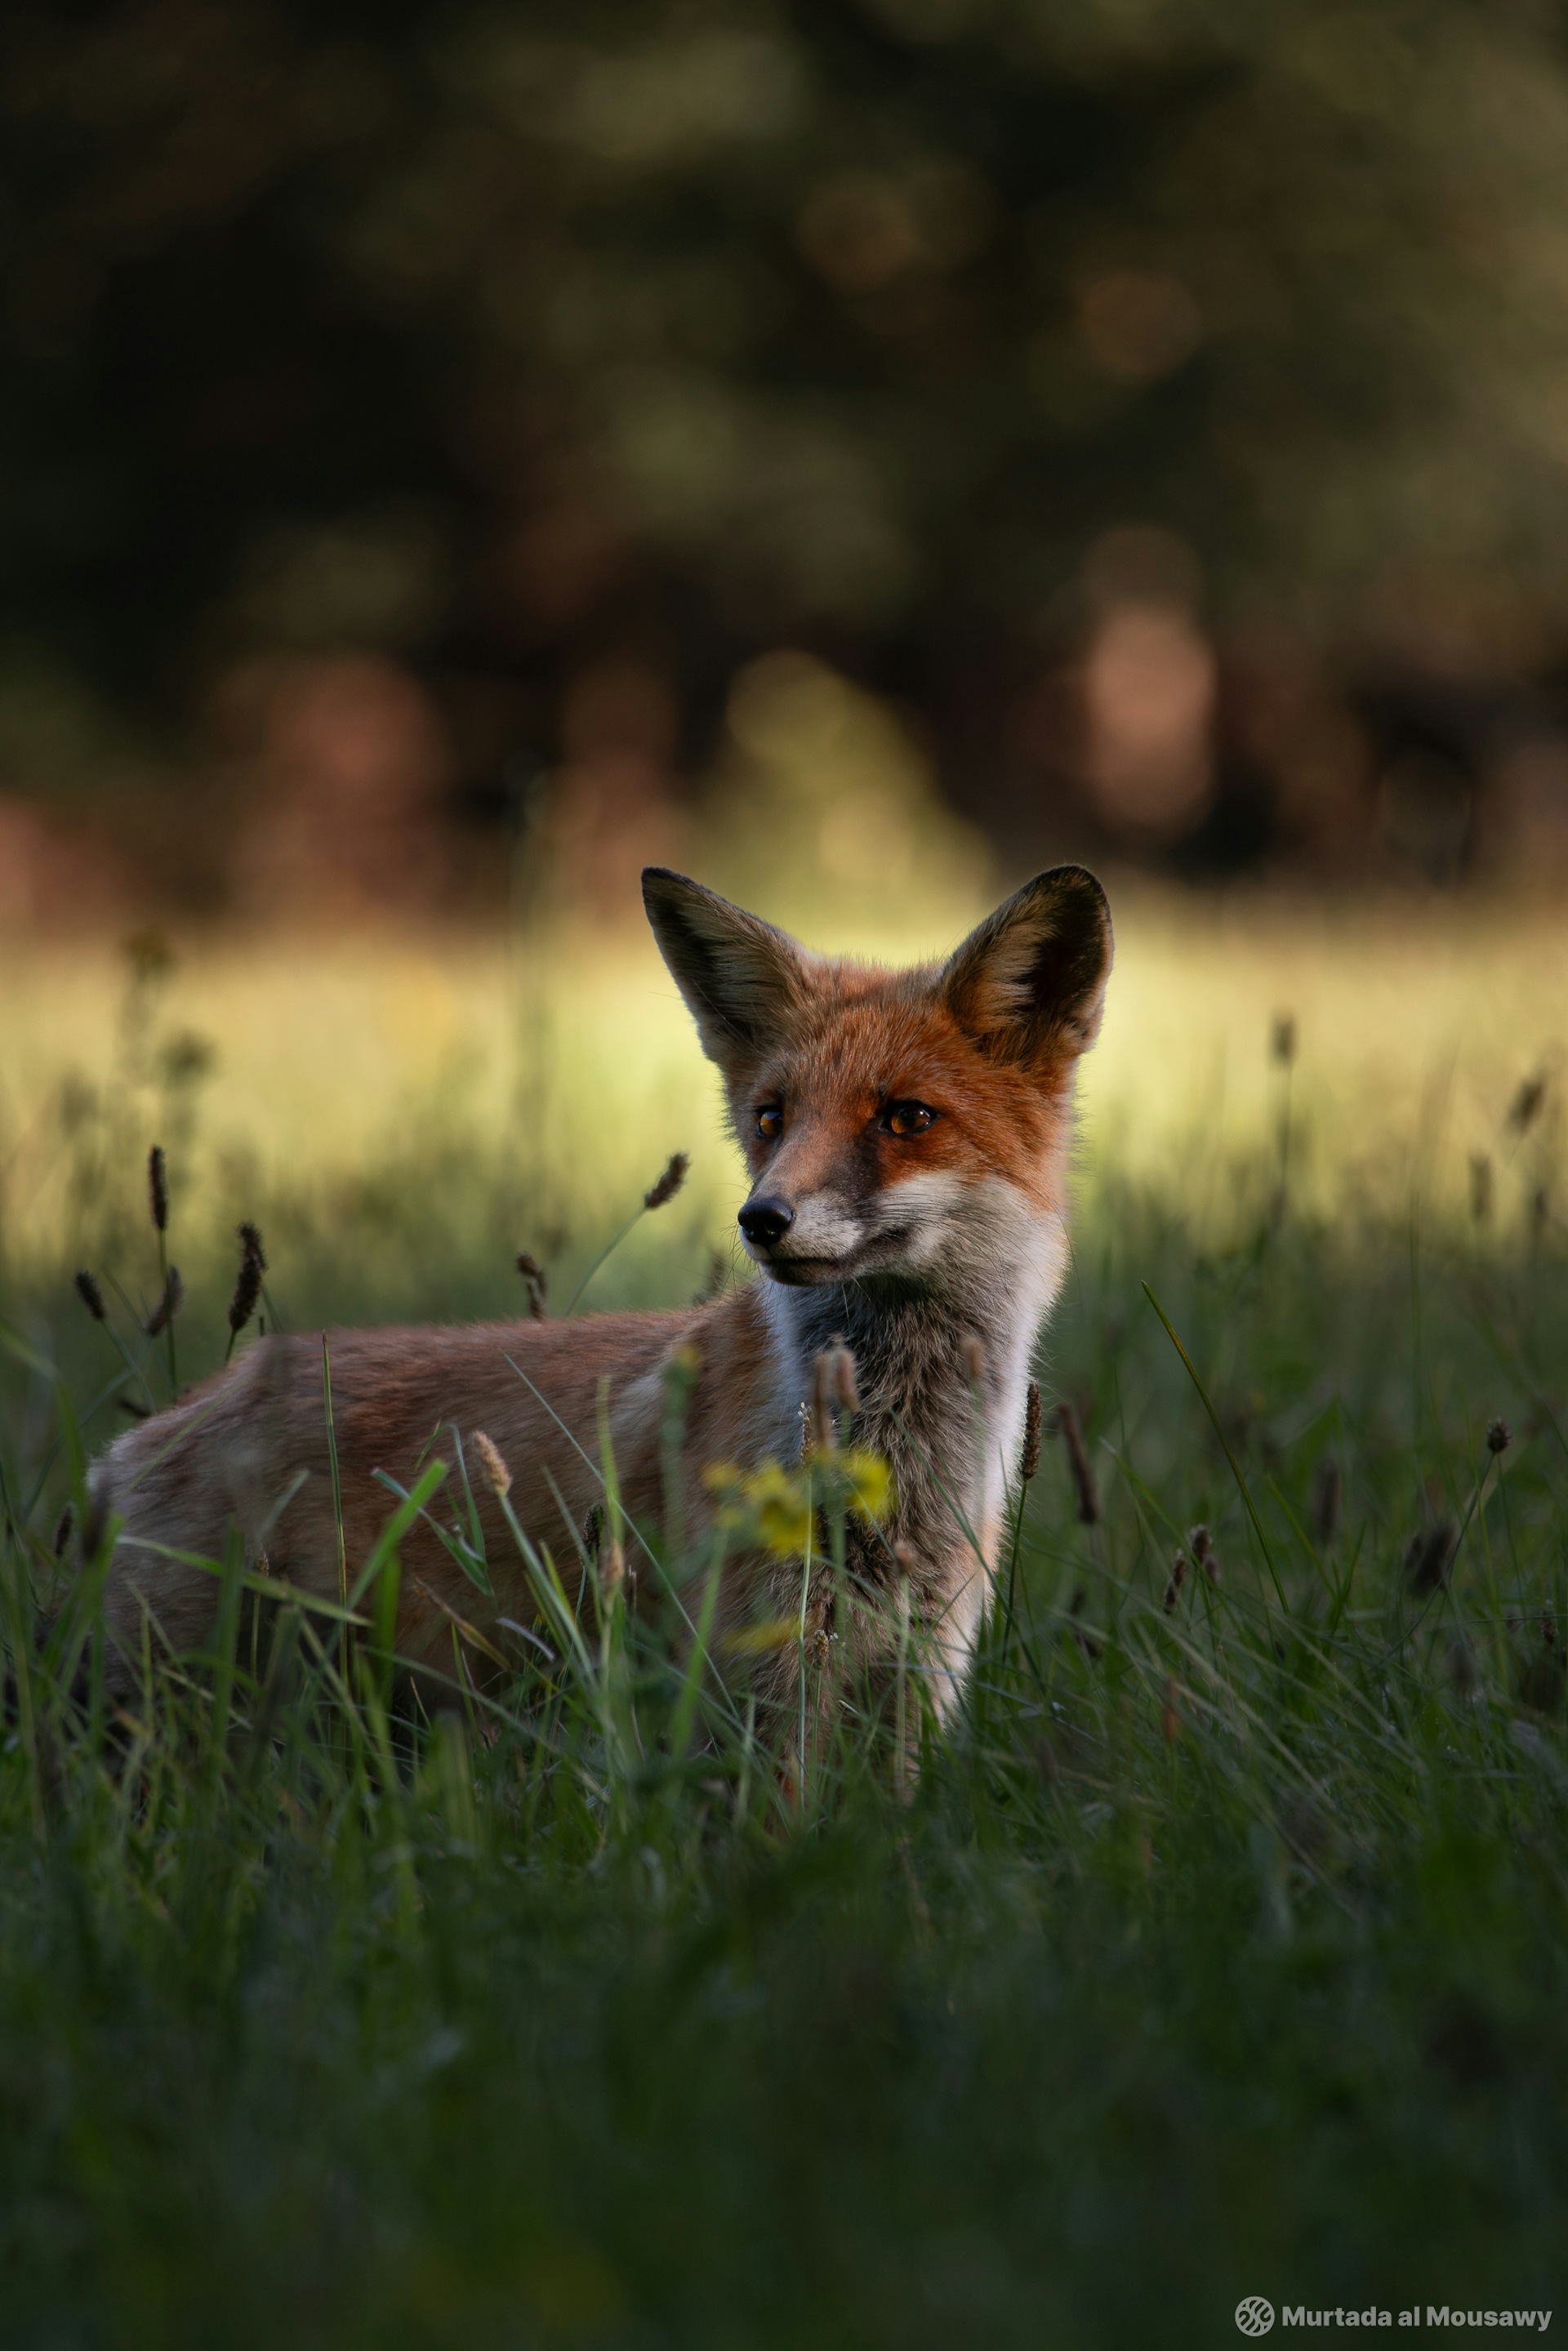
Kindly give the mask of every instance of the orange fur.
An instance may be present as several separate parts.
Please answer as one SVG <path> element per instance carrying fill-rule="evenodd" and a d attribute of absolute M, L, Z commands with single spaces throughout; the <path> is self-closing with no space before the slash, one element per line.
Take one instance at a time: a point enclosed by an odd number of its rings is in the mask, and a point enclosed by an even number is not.
<path fill-rule="evenodd" d="M 679 1469 L 684 1522 L 700 1532 L 710 1509 L 703 1472 L 716 1463 L 798 1459 L 813 1356 L 837 1332 L 847 1334 L 861 1368 L 855 1437 L 889 1456 L 896 1481 L 893 1523 L 859 1540 L 854 1564 L 862 1597 L 890 1583 L 898 1542 L 938 1662 L 933 1695 L 946 1708 L 958 1692 L 986 1595 L 1034 1342 L 1062 1271 L 1063 1180 L 1073 1067 L 1095 1029 L 1110 958 L 1110 927 L 1097 883 L 1069 867 L 1020 891 L 941 967 L 896 975 L 821 959 L 681 877 L 652 871 L 644 886 L 658 940 L 722 1074 L 754 1186 L 741 1221 L 765 1279 L 716 1303 L 678 1312 L 326 1334 L 349 1579 L 393 1508 L 378 1469 L 406 1488 L 433 1456 L 455 1465 L 461 1438 L 497 1591 L 490 1617 L 532 1618 L 528 1582 L 470 1442 L 485 1431 L 512 1473 L 511 1507 L 533 1541 L 549 1546 L 575 1592 L 580 1532 L 600 1495 L 601 1414 L 605 1414 L 626 1513 L 645 1531 L 664 1523 L 668 1366 L 684 1349 L 696 1359 Z M 214 1619 L 215 1578 L 172 1553 L 218 1559 L 233 1526 L 253 1562 L 314 1593 L 336 1596 L 340 1571 L 319 1337 L 272 1337 L 113 1447 L 94 1470 L 95 1511 L 120 1525 L 105 1600 L 121 1680 L 130 1679 L 145 1612 L 174 1650 L 201 1646 Z M 412 1658 L 436 1659 L 450 1643 L 450 1611 L 473 1620 L 486 1605 L 428 1527 L 417 1523 L 404 1539 L 397 1646 Z M 800 1582 L 776 1562 L 739 1557 L 726 1565 L 720 1626 L 790 1605 Z M 889 1105 L 920 1105 L 921 1131 L 902 1133 Z M 452 1475 L 434 1508 L 450 1520 L 456 1497 Z"/>

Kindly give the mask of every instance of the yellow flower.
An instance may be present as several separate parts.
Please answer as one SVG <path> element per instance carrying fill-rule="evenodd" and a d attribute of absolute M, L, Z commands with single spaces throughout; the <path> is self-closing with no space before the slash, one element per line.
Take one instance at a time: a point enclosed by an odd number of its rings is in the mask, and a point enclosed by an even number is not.
<path fill-rule="evenodd" d="M 880 1520 L 886 1515 L 892 1502 L 892 1472 L 885 1458 L 867 1450 L 855 1450 L 840 1457 L 840 1472 L 845 1482 L 847 1505 L 869 1520 Z"/>
<path fill-rule="evenodd" d="M 773 1460 L 748 1473 L 729 1465 L 716 1465 L 706 1473 L 706 1482 L 719 1499 L 717 1523 L 779 1556 L 792 1556 L 805 1552 L 811 1531 L 810 1485 L 806 1473 L 788 1471 Z"/>
<path fill-rule="evenodd" d="M 889 1465 L 878 1455 L 861 1451 L 841 1455 L 812 1455 L 800 1469 L 789 1470 L 774 1460 L 747 1472 L 732 1464 L 713 1465 L 705 1474 L 705 1482 L 716 1498 L 717 1525 L 781 1558 L 802 1555 L 809 1545 L 823 1548 L 814 1538 L 814 1510 L 819 1505 L 838 1506 L 874 1520 L 885 1514 L 892 1494 Z"/>

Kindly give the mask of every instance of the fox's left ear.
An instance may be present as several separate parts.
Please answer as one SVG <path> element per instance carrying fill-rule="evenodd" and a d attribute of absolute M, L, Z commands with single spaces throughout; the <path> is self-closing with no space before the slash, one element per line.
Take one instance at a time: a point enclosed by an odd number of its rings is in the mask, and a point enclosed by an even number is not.
<path fill-rule="evenodd" d="M 1111 917 L 1104 893 L 1092 874 L 1079 865 L 1062 865 L 1035 877 L 979 925 L 949 957 L 939 980 L 944 1001 L 959 1025 L 995 1060 L 1024 1064 L 1078 1054 L 1092 1044 L 1099 1029 L 1113 948 Z"/>

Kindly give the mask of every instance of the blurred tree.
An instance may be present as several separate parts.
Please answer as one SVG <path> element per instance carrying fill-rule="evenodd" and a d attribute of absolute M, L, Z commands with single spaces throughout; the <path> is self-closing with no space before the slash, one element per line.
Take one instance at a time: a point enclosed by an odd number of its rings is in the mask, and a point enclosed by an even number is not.
<path fill-rule="evenodd" d="M 922 709 L 958 798 L 1024 839 L 1076 767 L 1071 696 L 1055 690 L 1105 611 L 1104 534 L 1131 528 L 1188 568 L 1176 601 L 1238 667 L 1215 708 L 1305 840 L 1334 759 L 1302 715 L 1302 674 L 1351 658 L 1492 679 L 1543 673 L 1568 643 L 1568 88 L 1559 11 L 1531 0 L 547 0 L 486 8 L 422 0 L 149 0 L 48 7 L 15 0 L 0 26 L 0 779 L 43 785 L 82 768 L 81 736 L 127 715 L 177 745 L 224 679 L 259 658 L 326 650 L 399 658 L 443 696 L 470 786 L 498 791 L 508 757 L 544 747 L 565 681 L 609 650 L 653 662 L 674 679 L 694 759 L 737 665 L 778 643 L 802 644 Z"/>

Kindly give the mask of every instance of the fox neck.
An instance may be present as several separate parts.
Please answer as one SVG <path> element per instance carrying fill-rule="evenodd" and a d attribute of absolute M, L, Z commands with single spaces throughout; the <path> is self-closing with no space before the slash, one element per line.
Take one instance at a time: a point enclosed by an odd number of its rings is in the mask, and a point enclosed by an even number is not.
<path fill-rule="evenodd" d="M 854 1354 L 861 1405 L 852 1439 L 883 1455 L 893 1466 L 895 1500 L 888 1537 L 909 1545 L 926 1577 L 948 1582 L 955 1564 L 990 1569 L 1008 1481 L 1016 1473 L 1033 1349 L 1064 1274 L 1067 1240 L 1060 1215 L 1030 1216 L 1005 1251 L 992 1246 L 948 1267 L 939 1283 L 918 1287 L 881 1278 L 794 1290 L 765 1281 L 764 1303 L 777 1337 L 791 1354 L 792 1384 L 805 1396 L 814 1355 L 839 1335 Z"/>

